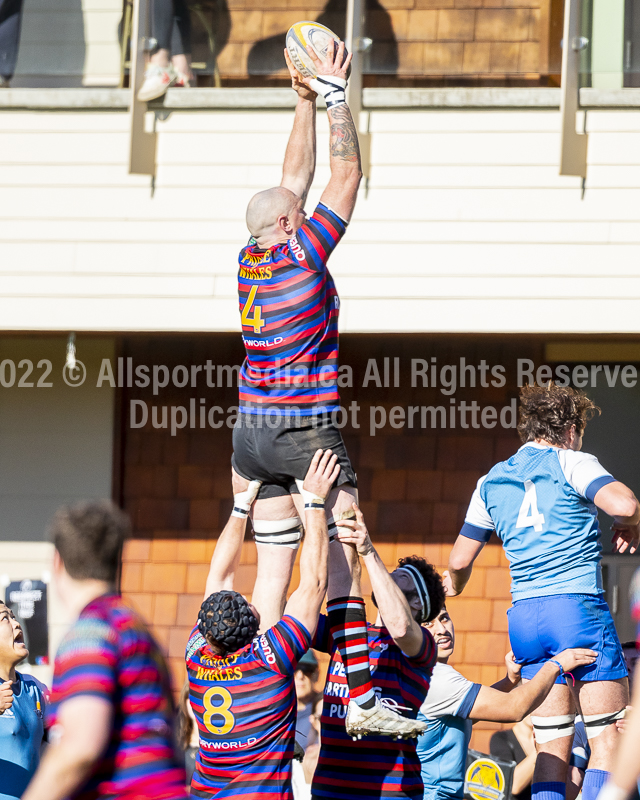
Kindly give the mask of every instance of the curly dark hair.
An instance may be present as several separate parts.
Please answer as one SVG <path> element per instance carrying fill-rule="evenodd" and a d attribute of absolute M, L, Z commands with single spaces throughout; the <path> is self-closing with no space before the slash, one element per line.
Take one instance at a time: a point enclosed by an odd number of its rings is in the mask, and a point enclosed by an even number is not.
<path fill-rule="evenodd" d="M 569 387 L 561 387 L 550 381 L 547 386 L 531 385 L 523 386 L 520 392 L 519 422 L 517 427 L 521 440 L 526 443 L 538 439 L 543 439 L 555 445 L 561 446 L 565 444 L 567 432 L 575 425 L 576 435 L 582 435 L 588 421 L 601 411 L 585 393 Z"/>
<path fill-rule="evenodd" d="M 429 597 L 431 607 L 429 615 L 425 622 L 431 621 L 438 616 L 445 604 L 445 592 L 441 577 L 434 566 L 421 556 L 415 555 L 398 559 L 397 567 L 402 567 L 406 565 L 410 565 L 418 569 L 425 581 Z M 375 597 L 372 592 L 372 601 L 377 608 L 377 603 Z"/>
<path fill-rule="evenodd" d="M 66 570 L 70 577 L 76 580 L 101 580 L 113 583 L 117 578 L 124 543 L 130 533 L 130 524 L 128 516 L 108 500 L 86 502 L 71 506 L 62 507 L 56 512 L 50 527 L 50 537 L 64 564 Z"/>

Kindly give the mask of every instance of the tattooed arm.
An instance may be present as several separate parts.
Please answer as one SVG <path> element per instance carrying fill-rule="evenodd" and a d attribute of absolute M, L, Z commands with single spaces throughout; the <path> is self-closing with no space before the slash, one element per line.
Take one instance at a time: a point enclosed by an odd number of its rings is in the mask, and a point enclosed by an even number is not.
<path fill-rule="evenodd" d="M 346 85 L 348 69 L 353 54 L 345 55 L 345 46 L 342 41 L 336 46 L 332 40 L 321 61 L 311 48 L 309 54 L 314 64 L 319 80 L 314 82 L 307 78 L 303 79 L 304 83 L 321 92 L 326 99 L 330 128 L 330 163 L 331 177 L 328 185 L 321 197 L 321 202 L 328 206 L 348 223 L 354 210 L 359 184 L 362 176 L 359 145 L 357 131 L 349 107 L 344 101 L 344 87 L 341 92 L 336 90 Z M 332 82 L 332 77 L 339 80 Z"/>
<path fill-rule="evenodd" d="M 349 222 L 355 206 L 359 184 L 362 177 L 358 137 L 354 122 L 348 105 L 343 103 L 328 109 L 328 113 L 330 124 L 330 161 L 331 177 L 328 185 L 321 198 L 321 202 L 330 207 L 334 212 Z"/>

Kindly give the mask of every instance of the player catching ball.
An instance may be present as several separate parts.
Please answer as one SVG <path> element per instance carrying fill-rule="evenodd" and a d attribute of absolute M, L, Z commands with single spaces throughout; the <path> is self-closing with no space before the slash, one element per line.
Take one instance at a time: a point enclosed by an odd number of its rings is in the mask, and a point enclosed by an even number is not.
<path fill-rule="evenodd" d="M 358 136 L 345 96 L 350 55 L 345 57 L 344 43 L 331 42 L 322 61 L 311 51 L 318 78 L 303 78 L 284 51 L 298 99 L 292 132 L 286 150 L 281 185 L 256 194 L 248 205 L 246 219 L 253 242 L 240 252 L 238 274 L 240 310 L 246 358 L 240 373 L 239 417 L 233 434 L 233 467 L 242 478 L 262 483 L 251 515 L 259 558 L 253 601 L 261 615 L 261 631 L 270 628 L 280 619 L 303 529 L 304 509 L 314 505 L 314 497 L 301 494 L 302 482 L 317 448 L 333 450 L 341 470 L 326 503 L 329 538 L 335 540 L 338 520 L 353 517 L 352 503 L 357 499 L 356 477 L 339 430 L 332 421 L 332 412 L 339 410 L 338 379 L 338 295 L 326 262 L 344 234 L 355 206 L 361 175 Z M 364 613 L 349 614 L 349 623 L 355 632 L 349 646 L 344 645 L 343 659 L 347 666 L 352 712 L 358 719 L 359 730 L 397 733 L 402 716 L 378 705 L 371 683 Z M 302 209 L 316 169 L 316 93 L 325 97 L 330 128 L 330 179 L 310 220 Z M 338 563 L 353 564 L 357 558 L 354 548 L 331 543 L 329 571 Z M 337 609 L 330 620 L 332 629 L 345 628 L 345 609 Z"/>
<path fill-rule="evenodd" d="M 618 636 L 603 593 L 600 562 L 601 552 L 597 507 L 613 517 L 614 542 L 617 552 L 635 551 L 639 536 L 640 506 L 632 491 L 609 474 L 594 456 L 580 452 L 585 425 L 597 409 L 584 393 L 550 383 L 548 387 L 526 386 L 521 390 L 519 432 L 524 444 L 511 459 L 497 464 L 478 482 L 463 527 L 451 553 L 445 581 L 448 595 L 460 594 L 469 579 L 474 561 L 495 529 L 504 546 L 511 570 L 513 606 L 508 612 L 510 641 L 515 658 L 522 667 L 522 679 L 530 679 L 565 648 L 588 648 L 598 653 L 595 663 L 574 669 L 575 689 L 571 690 L 562 676 L 532 718 L 538 754 L 532 785 L 532 800 L 562 800 L 573 739 L 576 695 L 592 751 L 582 790 L 584 800 L 594 800 L 607 777 L 619 735 L 615 721 L 623 717 L 628 700 L 627 670 Z"/>

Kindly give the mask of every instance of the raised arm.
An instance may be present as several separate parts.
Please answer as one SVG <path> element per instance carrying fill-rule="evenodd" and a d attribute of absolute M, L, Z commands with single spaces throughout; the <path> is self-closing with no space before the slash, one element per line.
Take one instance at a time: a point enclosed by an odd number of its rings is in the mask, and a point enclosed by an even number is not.
<path fill-rule="evenodd" d="M 348 67 L 351 61 L 351 53 L 344 59 L 345 47 L 343 41 L 336 47 L 332 41 L 329 46 L 326 58 L 322 61 L 309 52 L 319 77 L 315 79 L 305 79 L 305 83 L 310 84 L 312 88 L 322 94 L 326 101 L 330 127 L 330 162 L 331 178 L 321 197 L 321 202 L 329 207 L 347 223 L 350 219 L 356 203 L 358 188 L 362 177 L 359 144 L 356 128 L 345 98 Z"/>
<path fill-rule="evenodd" d="M 232 470 L 232 480 L 234 495 L 234 509 L 217 542 L 211 561 L 204 594 L 205 599 L 215 592 L 233 589 L 235 574 L 239 565 L 244 538 L 248 513 L 260 487 L 260 482 L 256 481 L 249 482 Z"/>
<path fill-rule="evenodd" d="M 419 655 L 424 643 L 424 634 L 422 628 L 414 619 L 409 605 L 403 592 L 392 578 L 371 542 L 362 512 L 354 502 L 353 507 L 356 513 L 356 520 L 341 520 L 338 524 L 338 539 L 343 543 L 355 545 L 358 553 L 366 566 L 370 581 L 372 592 L 375 596 L 378 610 L 385 626 L 396 643 L 406 656 L 413 657 Z"/>
<path fill-rule="evenodd" d="M 312 636 L 316 630 L 321 606 L 326 593 L 328 580 L 328 551 L 329 541 L 324 502 L 340 472 L 337 456 L 332 454 L 332 450 L 318 450 L 315 454 L 303 483 L 302 493 L 305 504 L 305 537 L 300 560 L 300 580 L 299 585 L 286 604 L 284 613 L 293 617 L 303 624 Z"/>
<path fill-rule="evenodd" d="M 303 82 L 302 76 L 296 71 L 285 48 L 285 56 L 292 80 L 292 88 L 297 92 L 298 97 L 293 126 L 285 154 L 281 186 L 288 189 L 301 198 L 304 204 L 315 173 L 316 159 L 316 100 L 317 94 Z"/>

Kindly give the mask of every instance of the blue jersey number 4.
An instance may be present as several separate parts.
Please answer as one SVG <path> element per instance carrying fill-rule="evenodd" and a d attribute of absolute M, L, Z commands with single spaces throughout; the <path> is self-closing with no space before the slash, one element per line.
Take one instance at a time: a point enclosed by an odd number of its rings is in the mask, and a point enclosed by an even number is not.
<path fill-rule="evenodd" d="M 525 493 L 523 501 L 519 511 L 516 528 L 520 528 L 533 527 L 536 532 L 541 532 L 545 521 L 544 515 L 538 511 L 536 488 L 532 481 L 526 480 L 524 484 Z"/>

